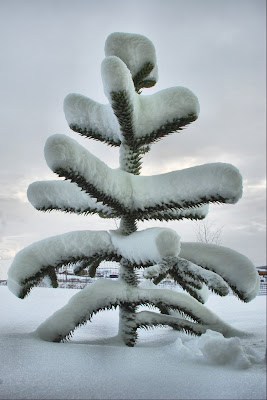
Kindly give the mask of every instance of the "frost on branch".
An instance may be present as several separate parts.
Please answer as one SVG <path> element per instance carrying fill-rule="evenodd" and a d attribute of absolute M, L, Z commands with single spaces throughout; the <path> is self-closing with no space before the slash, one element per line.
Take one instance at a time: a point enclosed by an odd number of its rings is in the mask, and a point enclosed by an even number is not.
<path fill-rule="evenodd" d="M 199 112 L 198 98 L 188 89 L 180 86 L 165 89 L 150 95 L 141 95 L 141 89 L 153 87 L 157 83 L 158 72 L 155 49 L 150 40 L 141 35 L 115 32 L 106 39 L 105 56 L 101 66 L 103 86 L 109 104 L 101 104 L 81 94 L 69 94 L 64 101 L 64 112 L 70 128 L 82 135 L 120 148 L 120 168 L 112 169 L 74 140 L 64 135 L 58 134 L 49 137 L 45 146 L 45 158 L 52 171 L 65 180 L 35 182 L 29 186 L 27 194 L 30 202 L 36 209 L 43 211 L 57 211 L 87 215 L 96 214 L 103 218 L 120 218 L 120 227 L 114 231 L 80 231 L 67 233 L 42 240 L 27 247 L 17 254 L 9 270 L 8 287 L 17 297 L 24 298 L 43 277 L 48 276 L 53 287 L 57 286 L 56 271 L 60 266 L 72 264 L 75 274 L 85 269 L 92 278 L 101 261 L 110 260 L 120 262 L 120 277 L 117 282 L 97 281 L 74 296 L 67 305 L 53 315 L 38 328 L 37 332 L 42 339 L 50 341 L 60 341 L 70 337 L 75 328 L 85 323 L 98 311 L 115 307 L 120 308 L 119 335 L 126 345 L 135 346 L 138 328 L 143 328 L 166 325 L 191 334 L 200 335 L 210 328 L 227 336 L 238 334 L 235 330 L 221 320 L 204 306 L 207 288 L 222 296 L 227 295 L 230 287 L 240 299 L 246 302 L 251 300 L 258 294 L 259 280 L 255 267 L 247 258 L 232 250 L 220 246 L 181 242 L 177 233 L 167 228 L 154 228 L 138 231 L 137 221 L 161 220 L 202 219 L 208 215 L 209 204 L 220 203 L 236 204 L 242 195 L 242 178 L 238 170 L 233 165 L 224 163 L 212 163 L 152 176 L 140 176 L 143 156 L 150 150 L 152 144 L 172 133 L 180 131 L 197 119 Z M 142 288 L 139 284 L 136 272 L 137 268 L 144 268 L 144 275 L 156 284 L 169 274 L 188 294 L 155 288 Z M 141 311 L 138 306 L 154 306 L 158 311 Z"/>

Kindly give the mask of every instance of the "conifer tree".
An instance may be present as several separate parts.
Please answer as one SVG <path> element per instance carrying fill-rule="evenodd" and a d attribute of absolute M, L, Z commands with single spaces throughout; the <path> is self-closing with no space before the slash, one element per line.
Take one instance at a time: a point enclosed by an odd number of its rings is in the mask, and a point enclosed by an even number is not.
<path fill-rule="evenodd" d="M 96 269 L 103 260 L 120 262 L 120 278 L 116 281 L 98 280 L 74 296 L 65 307 L 55 313 L 38 328 L 39 335 L 43 340 L 60 341 L 70 337 L 76 327 L 87 322 L 93 314 L 103 309 L 120 308 L 119 335 L 127 346 L 134 346 L 137 336 L 137 328 L 164 325 L 198 335 L 209 329 L 217 330 L 227 336 L 234 334 L 234 330 L 201 304 L 205 302 L 204 290 L 206 286 L 221 296 L 227 295 L 230 287 L 240 299 L 246 302 L 252 300 L 257 294 L 259 285 L 257 272 L 250 260 L 235 251 L 220 246 L 200 243 L 183 243 L 175 231 L 167 228 L 152 228 L 141 231 L 137 230 L 138 221 L 151 220 L 165 221 L 187 219 L 203 219 L 207 215 L 209 203 L 236 203 L 242 195 L 242 179 L 238 170 L 230 164 L 219 163 L 207 164 L 159 175 L 141 176 L 142 157 L 150 150 L 152 144 L 172 133 L 180 131 L 198 118 L 199 106 L 196 96 L 188 89 L 181 87 L 174 87 L 149 95 L 142 95 L 142 89 L 154 86 L 157 80 L 157 70 L 155 50 L 151 41 L 142 35 L 123 33 L 113 33 L 106 39 L 105 50 L 106 56 L 102 64 L 102 75 L 104 90 L 109 102 L 105 105 L 79 94 L 69 94 L 64 101 L 65 116 L 71 129 L 83 136 L 120 148 L 120 168 L 112 169 L 71 138 L 58 134 L 48 138 L 45 147 L 45 158 L 52 171 L 65 180 L 35 182 L 28 187 L 28 199 L 35 208 L 42 211 L 56 210 L 86 215 L 97 214 L 103 218 L 120 218 L 120 227 L 113 231 L 77 231 L 56 236 L 36 242 L 18 253 L 9 271 L 8 287 L 17 297 L 24 298 L 43 277 L 48 276 L 53 287 L 57 287 L 56 270 L 61 266 L 71 264 L 77 274 L 86 268 L 91 277 L 95 277 Z M 144 276 L 157 284 L 169 274 L 188 294 L 155 287 L 144 288 L 139 286 L 136 272 L 137 268 L 145 268 Z M 151 311 L 137 310 L 140 305 L 153 306 L 157 310 Z"/>

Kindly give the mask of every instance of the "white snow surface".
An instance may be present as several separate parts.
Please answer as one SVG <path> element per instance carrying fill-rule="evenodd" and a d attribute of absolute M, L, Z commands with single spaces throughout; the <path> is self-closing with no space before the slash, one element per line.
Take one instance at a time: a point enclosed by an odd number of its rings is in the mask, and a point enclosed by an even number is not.
<path fill-rule="evenodd" d="M 6 287 L 0 286 L 0 399 L 7 399 L 185 399 L 219 399 L 262 400 L 266 398 L 266 369 L 265 365 L 266 337 L 266 296 L 258 296 L 251 303 L 245 304 L 239 301 L 233 295 L 222 298 L 211 294 L 206 305 L 224 320 L 246 333 L 243 337 L 226 339 L 220 334 L 210 330 L 200 337 L 191 337 L 170 328 L 159 328 L 147 331 L 139 330 L 138 341 L 134 348 L 128 348 L 118 341 L 118 310 L 99 313 L 93 317 L 92 322 L 76 330 L 72 339 L 66 343 L 54 343 L 43 341 L 34 333 L 36 329 L 50 314 L 63 306 L 79 290 L 63 289 L 35 288 L 29 297 L 22 301 L 11 294 Z"/>
<path fill-rule="evenodd" d="M 180 249 L 180 237 L 176 232 L 168 228 L 148 228 L 146 230 L 135 232 L 127 236 L 121 234 L 117 231 L 111 231 L 111 240 L 114 246 L 114 248 L 119 249 L 119 253 L 125 258 L 131 261 L 139 264 L 144 263 L 149 260 L 156 262 L 160 261 L 163 257 L 170 256 L 178 256 Z"/>
<path fill-rule="evenodd" d="M 48 166 L 54 171 L 61 168 L 77 173 L 85 178 L 88 183 L 94 185 L 98 190 L 115 199 L 124 207 L 130 210 L 137 209 L 144 210 L 145 207 L 152 207 L 164 203 L 192 201 L 199 199 L 206 195 L 211 196 L 218 195 L 226 198 L 228 203 L 235 203 L 242 197 L 242 178 L 237 168 L 230 164 L 222 163 L 211 163 L 158 175 L 148 176 L 137 176 L 126 172 L 120 169 L 111 169 L 103 162 L 74 140 L 65 135 L 57 134 L 48 138 L 45 145 L 45 156 Z"/>
<path fill-rule="evenodd" d="M 57 180 L 58 181 L 38 181 L 29 185 L 27 192 L 27 196 L 30 203 L 37 209 L 50 207 L 52 206 L 64 210 L 71 208 L 76 212 L 90 211 L 95 212 L 102 212 L 106 214 L 110 214 L 114 211 L 109 207 L 97 201 L 79 188 L 75 183 Z"/>
<path fill-rule="evenodd" d="M 181 246 L 180 257 L 184 258 L 198 265 L 211 270 L 217 273 L 227 281 L 236 286 L 238 290 L 244 292 L 245 294 L 246 301 L 249 301 L 257 295 L 259 291 L 260 282 L 258 273 L 253 263 L 245 256 L 236 251 L 223 246 L 212 244 L 189 242 L 183 242 Z"/>
<path fill-rule="evenodd" d="M 156 55 L 154 45 L 149 39 L 142 35 L 129 33 L 115 32 L 107 37 L 105 44 L 105 56 L 116 56 L 120 58 L 127 66 L 131 73 L 133 77 L 137 74 L 144 65 L 144 64 L 148 62 L 152 63 L 155 67 L 149 77 L 157 80 Z"/>
<path fill-rule="evenodd" d="M 101 67 L 101 71 L 102 79 L 104 87 L 104 92 L 111 105 L 112 101 L 111 93 L 114 92 L 124 91 L 128 94 L 130 102 L 134 103 L 136 99 L 140 97 L 135 93 L 134 83 L 133 83 L 131 74 L 125 63 L 119 58 L 115 56 L 111 56 L 105 58 L 102 62 Z"/>
<path fill-rule="evenodd" d="M 69 125 L 77 125 L 83 129 L 87 129 L 97 133 L 104 139 L 110 139 L 120 145 L 120 129 L 119 124 L 114 114 L 110 104 L 102 104 L 80 94 L 70 93 L 64 100 L 64 111 L 66 119 Z"/>

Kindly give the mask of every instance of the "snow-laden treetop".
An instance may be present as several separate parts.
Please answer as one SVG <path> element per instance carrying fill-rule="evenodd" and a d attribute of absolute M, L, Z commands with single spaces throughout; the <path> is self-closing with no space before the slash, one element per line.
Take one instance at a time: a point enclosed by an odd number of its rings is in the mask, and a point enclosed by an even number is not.
<path fill-rule="evenodd" d="M 107 38 L 105 48 L 106 57 L 103 61 L 101 68 L 104 91 L 110 104 L 101 104 L 80 94 L 71 94 L 66 97 L 64 104 L 65 116 L 71 128 L 81 134 L 107 143 L 114 146 L 119 146 L 123 143 L 139 147 L 150 144 L 169 133 L 173 132 L 196 119 L 199 112 L 199 105 L 197 97 L 188 89 L 181 87 L 174 87 L 160 91 L 152 95 L 139 95 L 141 88 L 154 86 L 157 79 L 157 71 L 155 50 L 151 41 L 141 35 L 121 33 L 113 33 Z M 119 111 L 123 109 L 123 114 Z"/>

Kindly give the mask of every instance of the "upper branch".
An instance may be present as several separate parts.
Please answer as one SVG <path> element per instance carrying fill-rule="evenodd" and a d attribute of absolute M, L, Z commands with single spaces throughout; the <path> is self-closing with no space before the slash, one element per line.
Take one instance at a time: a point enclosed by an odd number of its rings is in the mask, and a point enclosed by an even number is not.
<path fill-rule="evenodd" d="M 91 99 L 79 94 L 72 93 L 67 96 L 64 101 L 64 111 L 66 119 L 71 129 L 86 137 L 107 143 L 108 145 L 115 146 L 120 146 L 121 143 L 119 125 L 113 113 L 111 106 L 98 103 Z"/>
<path fill-rule="evenodd" d="M 152 95 L 141 96 L 136 93 L 131 74 L 127 67 L 122 60 L 113 56 L 103 60 L 102 65 L 102 76 L 105 93 L 111 104 L 119 123 L 122 137 L 122 141 L 136 149 L 142 146 L 153 143 L 168 134 L 181 129 L 184 126 L 197 119 L 199 111 L 199 105 L 197 97 L 188 89 L 181 87 L 174 87 L 162 90 Z"/>

